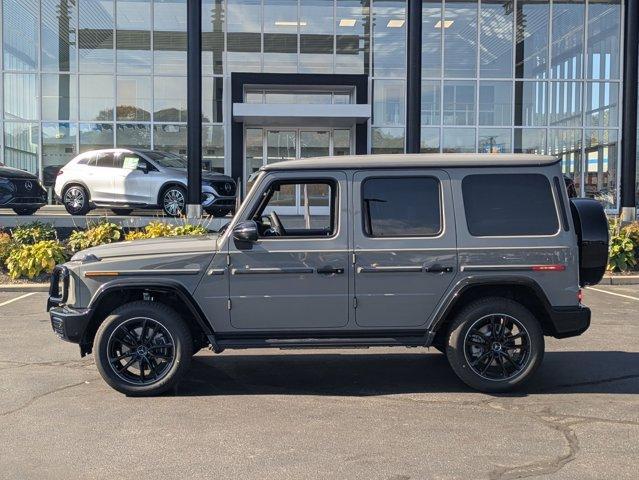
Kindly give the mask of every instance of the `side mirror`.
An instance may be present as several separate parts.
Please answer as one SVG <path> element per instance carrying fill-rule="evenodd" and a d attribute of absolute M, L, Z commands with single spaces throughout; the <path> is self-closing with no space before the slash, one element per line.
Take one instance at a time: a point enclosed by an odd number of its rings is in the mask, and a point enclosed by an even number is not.
<path fill-rule="evenodd" d="M 149 165 L 145 162 L 143 162 L 139 164 L 138 163 L 137 170 L 144 172 L 142 173 L 147 174 L 149 173 Z"/>
<path fill-rule="evenodd" d="M 252 220 L 247 220 L 238 223 L 233 229 L 233 238 L 238 241 L 243 242 L 247 242 L 252 243 L 257 242 L 258 238 L 258 227 L 256 222 Z"/>

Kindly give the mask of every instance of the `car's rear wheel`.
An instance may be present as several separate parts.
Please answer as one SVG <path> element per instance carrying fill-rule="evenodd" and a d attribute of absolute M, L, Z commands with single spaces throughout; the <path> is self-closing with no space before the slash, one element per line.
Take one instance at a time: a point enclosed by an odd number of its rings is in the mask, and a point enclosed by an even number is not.
<path fill-rule="evenodd" d="M 17 207 L 12 210 L 18 215 L 28 215 L 26 216 L 32 215 L 39 209 L 37 208 L 21 208 Z"/>
<path fill-rule="evenodd" d="M 125 216 L 130 215 L 133 210 L 134 209 L 111 208 L 113 209 L 111 209 L 115 215 L 121 216 Z"/>
<path fill-rule="evenodd" d="M 158 395 L 175 387 L 188 369 L 193 350 L 193 341 L 189 328 L 174 310 L 162 304 L 146 301 L 136 301 L 119 307 L 108 316 L 98 329 L 94 342 L 94 350 L 96 354 L 96 365 L 103 379 L 114 389 L 129 396 L 147 396 Z"/>
<path fill-rule="evenodd" d="M 88 193 L 84 187 L 77 185 L 72 185 L 64 190 L 62 197 L 62 200 L 66 210 L 72 215 L 85 215 L 89 212 L 90 208 L 89 196 Z"/>
<path fill-rule="evenodd" d="M 530 378 L 541 363 L 544 353 L 544 339 L 540 324 L 530 311 L 519 303 L 509 299 L 497 297 L 492 297 L 473 302 L 463 309 L 454 319 L 448 333 L 446 353 L 450 365 L 461 380 L 471 387 L 484 392 L 503 392 L 520 386 Z"/>
<path fill-rule="evenodd" d="M 228 208 L 208 208 L 205 212 L 212 216 L 217 218 L 222 217 L 224 217 L 229 214 L 232 210 Z"/>
<path fill-rule="evenodd" d="M 186 207 L 186 190 L 180 186 L 170 186 L 164 190 L 161 197 L 161 205 L 165 214 L 169 216 L 176 217 L 184 215 Z"/>

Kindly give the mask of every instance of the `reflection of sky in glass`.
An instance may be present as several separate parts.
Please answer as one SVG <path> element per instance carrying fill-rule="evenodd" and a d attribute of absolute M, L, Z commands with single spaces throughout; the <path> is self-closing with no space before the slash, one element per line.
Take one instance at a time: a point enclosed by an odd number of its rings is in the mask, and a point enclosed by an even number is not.
<path fill-rule="evenodd" d="M 155 0 L 153 8 L 154 10 L 154 30 L 165 31 L 186 31 L 186 0 Z"/>

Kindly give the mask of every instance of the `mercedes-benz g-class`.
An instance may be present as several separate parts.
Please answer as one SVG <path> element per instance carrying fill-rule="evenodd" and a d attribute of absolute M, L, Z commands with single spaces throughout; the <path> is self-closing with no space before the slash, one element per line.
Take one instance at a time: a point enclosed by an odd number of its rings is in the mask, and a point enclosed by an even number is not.
<path fill-rule="evenodd" d="M 188 368 L 193 353 L 208 345 L 216 354 L 228 349 L 257 348 L 364 347 L 380 346 L 433 347 L 444 352 L 453 370 L 467 385 L 483 391 L 502 392 L 524 383 L 540 365 L 544 352 L 544 336 L 561 338 L 579 335 L 589 327 L 591 311 L 581 304 L 581 287 L 601 280 L 607 260 L 608 231 L 603 209 L 595 199 L 569 199 L 559 161 L 550 156 L 466 154 L 348 156 L 285 161 L 268 165 L 250 179 L 250 191 L 236 214 L 219 233 L 201 237 L 159 239 L 111 244 L 84 250 L 54 270 L 48 306 L 54 331 L 62 338 L 79 344 L 82 355 L 93 352 L 98 370 L 110 386 L 129 395 L 155 395 L 175 386 Z"/>

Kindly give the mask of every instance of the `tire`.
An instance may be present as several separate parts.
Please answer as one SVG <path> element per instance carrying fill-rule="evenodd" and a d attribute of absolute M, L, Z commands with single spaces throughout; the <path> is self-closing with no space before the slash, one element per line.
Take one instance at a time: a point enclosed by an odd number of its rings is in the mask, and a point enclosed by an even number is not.
<path fill-rule="evenodd" d="M 96 364 L 99 372 L 106 383 L 116 390 L 129 396 L 152 396 L 161 394 L 176 387 L 188 369 L 193 352 L 193 339 L 188 326 L 173 309 L 163 304 L 147 301 L 136 301 L 124 305 L 113 311 L 99 327 L 94 340 L 94 352 L 96 352 Z M 146 333 L 142 339 L 142 331 Z"/>
<path fill-rule="evenodd" d="M 213 216 L 214 217 L 218 218 L 227 216 L 231 211 L 231 209 L 225 208 L 208 208 L 207 210 L 206 208 L 206 213 Z"/>
<path fill-rule="evenodd" d="M 18 215 L 24 215 L 29 216 L 34 214 L 38 209 L 39 208 L 24 208 L 16 207 L 12 210 Z"/>
<path fill-rule="evenodd" d="M 542 330 L 538 321 L 529 310 L 519 303 L 509 299 L 497 297 L 490 297 L 470 303 L 454 318 L 448 332 L 446 345 L 446 355 L 451 367 L 460 379 L 469 386 L 483 392 L 504 392 L 521 386 L 532 376 L 541 363 L 544 353 L 544 339 Z"/>
<path fill-rule="evenodd" d="M 186 206 L 186 191 L 183 187 L 176 185 L 172 185 L 163 190 L 160 200 L 160 205 L 165 215 L 175 217 L 183 216 L 185 214 Z"/>
<path fill-rule="evenodd" d="M 72 215 L 85 215 L 91 210 L 88 192 L 87 192 L 85 188 L 79 185 L 72 185 L 64 189 L 62 196 L 62 201 L 67 212 Z"/>
<path fill-rule="evenodd" d="M 133 209 L 113 208 L 111 208 L 112 212 L 116 215 L 121 216 L 125 216 L 130 215 L 133 210 Z"/>

